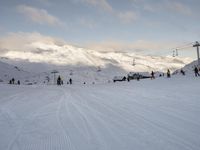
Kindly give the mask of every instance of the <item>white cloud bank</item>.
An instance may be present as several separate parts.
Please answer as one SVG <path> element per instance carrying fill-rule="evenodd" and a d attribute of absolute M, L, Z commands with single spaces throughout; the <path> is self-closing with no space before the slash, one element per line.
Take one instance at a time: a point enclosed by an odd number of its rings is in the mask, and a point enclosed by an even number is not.
<path fill-rule="evenodd" d="M 3 37 L 0 37 L 0 54 L 7 51 L 21 51 L 25 52 L 29 51 L 33 52 L 34 51 L 38 52 L 38 48 L 51 49 L 52 49 L 57 46 L 57 47 L 61 47 L 68 44 L 67 43 L 67 42 L 61 39 L 43 35 L 39 33 L 35 32 L 31 33 L 18 32 L 16 33 L 10 33 Z M 167 48 L 171 47 L 175 47 L 181 43 L 172 42 L 168 41 L 162 42 L 157 41 L 139 40 L 131 42 L 127 42 L 114 40 L 107 40 L 105 41 L 99 42 L 85 43 L 83 46 L 89 49 L 91 49 L 97 51 L 120 51 L 124 52 L 129 51 L 151 51 L 149 50 L 157 51 L 161 51 Z M 42 48 L 42 44 L 43 45 L 49 46 L 50 47 L 43 47 Z M 34 45 L 39 45 L 39 47 L 35 47 Z"/>
<path fill-rule="evenodd" d="M 133 56 L 135 56 L 135 51 L 140 51 L 143 55 L 145 50 L 145 52 L 152 50 L 161 50 L 167 46 L 169 46 L 169 43 L 156 42 L 141 40 L 130 43 L 126 42 L 112 41 L 108 41 L 100 43 L 93 43 L 87 44 L 88 48 L 79 48 L 68 44 L 61 39 L 56 38 L 48 36 L 41 35 L 40 33 L 26 33 L 20 32 L 18 33 L 11 33 L 4 37 L 0 37 L 0 57 L 6 57 L 12 59 L 17 59 L 24 60 L 32 62 L 43 63 L 58 65 L 78 65 L 97 66 L 101 65 L 105 66 L 109 62 L 120 62 L 123 58 L 124 64 L 131 66 L 128 62 L 132 62 Z M 150 56 L 145 56 L 137 54 L 137 57 L 140 57 L 143 62 L 146 58 L 155 59 Z M 158 59 L 163 57 L 157 57 Z"/>
<path fill-rule="evenodd" d="M 66 43 L 62 40 L 57 38 L 55 38 L 48 36 L 41 35 L 41 34 L 36 32 L 30 33 L 19 32 L 17 33 L 10 33 L 8 34 L 4 37 L 0 37 L 0 54 L 4 52 L 15 51 L 20 51 L 25 52 L 37 50 L 36 48 L 35 50 L 33 45 L 40 42 L 41 43 L 48 45 L 56 45 L 61 46 L 65 44 Z"/>
<path fill-rule="evenodd" d="M 21 5 L 17 6 L 17 8 L 18 12 L 24 15 L 25 17 L 33 22 L 37 23 L 42 25 L 45 24 L 52 26 L 59 26 L 63 25 L 63 22 L 61 21 L 56 17 L 50 14 L 45 10 L 44 9 L 40 9 L 25 5 Z"/>
<path fill-rule="evenodd" d="M 112 5 L 111 6 L 107 0 L 75 0 L 73 1 L 80 2 L 90 5 L 90 6 L 98 8 L 99 10 L 106 11 L 108 13 L 109 13 L 115 17 L 121 21 L 119 22 L 126 23 L 132 23 L 136 21 L 139 17 L 139 15 L 133 10 L 129 10 L 119 11 L 113 8 Z"/>

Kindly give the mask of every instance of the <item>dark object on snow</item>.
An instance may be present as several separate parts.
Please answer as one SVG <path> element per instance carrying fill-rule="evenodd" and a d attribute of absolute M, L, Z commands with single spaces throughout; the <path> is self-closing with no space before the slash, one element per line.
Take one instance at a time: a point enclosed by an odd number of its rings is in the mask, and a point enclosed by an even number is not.
<path fill-rule="evenodd" d="M 70 77 L 69 82 L 71 85 L 72 83 L 72 79 Z"/>
<path fill-rule="evenodd" d="M 139 73 L 132 72 L 128 73 L 127 78 L 127 79 L 132 80 L 138 80 L 138 77 L 140 79 L 144 79 L 151 78 L 151 76 L 146 74 L 147 75 L 143 75 Z"/>
<path fill-rule="evenodd" d="M 184 71 L 181 69 L 180 73 L 183 75 L 185 75 L 185 71 Z"/>
<path fill-rule="evenodd" d="M 12 80 L 11 81 L 10 79 L 9 84 L 12 84 Z"/>
<path fill-rule="evenodd" d="M 197 67 L 194 68 L 195 76 L 197 76 L 195 77 L 200 76 L 199 72 Z"/>
<path fill-rule="evenodd" d="M 137 77 L 137 81 L 141 80 L 140 79 L 140 77 Z"/>
<path fill-rule="evenodd" d="M 168 68 L 167 74 L 167 78 L 170 78 L 171 77 L 170 70 Z"/>
<path fill-rule="evenodd" d="M 116 76 L 113 78 L 113 82 L 120 81 L 126 81 L 126 77 L 124 76 Z"/>
<path fill-rule="evenodd" d="M 57 79 L 57 85 L 61 85 L 61 79 L 60 74 Z"/>
<path fill-rule="evenodd" d="M 86 82 L 82 83 L 85 84 L 86 84 Z"/>
<path fill-rule="evenodd" d="M 17 84 L 20 85 L 20 80 L 19 81 L 18 79 Z"/>
<path fill-rule="evenodd" d="M 155 76 L 153 70 L 151 73 L 151 79 L 155 79 Z"/>
<path fill-rule="evenodd" d="M 15 79 L 13 78 L 11 79 L 12 83 L 10 84 L 14 84 L 15 83 Z"/>

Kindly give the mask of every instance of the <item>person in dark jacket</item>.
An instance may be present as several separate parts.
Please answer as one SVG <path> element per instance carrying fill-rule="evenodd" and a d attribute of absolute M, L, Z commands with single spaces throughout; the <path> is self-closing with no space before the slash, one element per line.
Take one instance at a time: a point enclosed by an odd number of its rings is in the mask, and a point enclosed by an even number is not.
<path fill-rule="evenodd" d="M 70 77 L 69 82 L 71 85 L 72 83 L 72 79 Z"/>
<path fill-rule="evenodd" d="M 194 69 L 195 74 L 196 78 L 198 76 L 200 76 L 199 73 L 198 68 L 196 66 Z"/>
<path fill-rule="evenodd" d="M 185 70 L 184 72 L 181 68 L 181 71 L 180 71 L 182 75 L 185 75 Z"/>
<path fill-rule="evenodd" d="M 169 68 L 167 71 L 167 77 L 170 78 L 171 76 Z"/>
<path fill-rule="evenodd" d="M 20 85 L 20 80 L 19 81 L 18 79 L 17 84 Z"/>
<path fill-rule="evenodd" d="M 13 77 L 11 81 L 12 81 L 12 85 L 13 84 L 15 83 L 15 79 Z"/>
<path fill-rule="evenodd" d="M 57 81 L 57 85 L 61 85 L 61 78 L 62 77 L 58 76 Z"/>
<path fill-rule="evenodd" d="M 155 74 L 152 70 L 151 75 L 151 79 L 155 79 L 155 75 L 153 74 Z"/>

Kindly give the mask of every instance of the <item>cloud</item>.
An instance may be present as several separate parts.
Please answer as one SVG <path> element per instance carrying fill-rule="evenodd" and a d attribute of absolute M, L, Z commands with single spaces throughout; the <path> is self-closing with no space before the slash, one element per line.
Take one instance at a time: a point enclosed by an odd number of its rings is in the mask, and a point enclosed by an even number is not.
<path fill-rule="evenodd" d="M 85 46 L 87 48 L 94 49 L 94 50 L 106 52 L 111 51 L 122 51 L 127 52 L 131 51 L 138 52 L 152 52 L 166 50 L 166 48 L 173 47 L 175 47 L 179 44 L 175 42 L 166 41 L 162 42 L 156 41 L 143 40 L 139 40 L 131 42 L 127 42 L 112 40 L 106 40 L 108 41 L 90 43 L 86 43 Z"/>
<path fill-rule="evenodd" d="M 64 40 L 57 38 L 46 36 L 36 32 L 28 33 L 20 32 L 16 32 L 18 33 L 10 33 L 3 37 L 0 37 L 0 49 L 3 53 L 11 51 L 38 53 L 44 53 L 39 51 L 41 50 L 45 50 L 44 54 L 45 53 L 47 53 L 47 50 L 50 54 L 54 49 L 58 49 L 58 47 L 62 47 L 66 45 L 67 44 Z M 97 51 L 140 51 L 159 50 L 166 49 L 166 47 L 175 47 L 180 44 L 178 44 L 174 42 L 163 42 L 155 41 L 143 40 L 139 40 L 131 42 L 127 42 L 115 40 L 105 40 L 107 41 L 88 43 L 83 44 L 85 45 L 80 45 Z"/>
<path fill-rule="evenodd" d="M 62 57 L 67 54 L 69 54 L 65 51 L 65 47 L 66 43 L 62 39 L 46 36 L 36 32 L 30 33 L 19 32 L 17 33 L 10 33 L 3 37 L 0 37 L 0 56 L 12 59 L 16 59 L 25 60 L 32 62 L 42 62 L 54 64 L 61 64 L 67 61 L 66 57 Z"/>
<path fill-rule="evenodd" d="M 124 23 L 130 23 L 136 21 L 138 18 L 138 16 L 135 12 L 131 11 L 127 11 L 125 12 L 120 12 L 118 15 L 119 19 Z"/>
<path fill-rule="evenodd" d="M 175 0 L 162 0 L 158 2 L 157 1 L 152 3 L 151 1 L 151 3 L 147 1 L 143 0 L 144 1 L 131 1 L 135 4 L 139 5 L 146 11 L 154 13 L 160 11 L 165 11 L 170 12 L 170 11 L 185 15 L 191 15 L 192 13 L 192 11 L 189 6 L 185 4 L 181 1 Z"/>
<path fill-rule="evenodd" d="M 182 4 L 184 3 L 176 2 L 171 2 L 169 3 L 168 3 L 167 7 L 172 10 L 181 14 L 187 15 L 191 15 L 192 13 L 191 9 L 186 5 Z"/>
<path fill-rule="evenodd" d="M 46 10 L 42 9 L 35 8 L 30 6 L 24 5 L 21 5 L 17 6 L 17 8 L 18 12 L 24 15 L 25 17 L 33 22 L 43 25 L 43 24 L 47 24 L 51 26 L 62 26 L 63 24 L 63 22 L 61 21 L 56 17 L 49 14 Z"/>
<path fill-rule="evenodd" d="M 115 17 L 118 18 L 121 22 L 126 23 L 130 23 L 136 21 L 138 19 L 138 15 L 133 11 L 118 11 L 111 6 L 108 2 L 107 0 L 76 0 L 76 1 L 88 4 L 92 6 L 97 7 L 102 10 L 104 10 L 111 14 Z M 89 25 L 90 27 L 90 28 L 94 25 L 90 24 L 87 24 L 89 23 L 84 22 L 84 19 L 83 22 L 82 20 L 83 24 L 83 25 L 87 25 L 87 26 Z"/>
<path fill-rule="evenodd" d="M 3 51 L 3 49 L 5 54 L 5 49 L 7 52 L 12 51 L 33 52 L 34 50 L 37 52 L 38 52 L 38 47 L 34 48 L 36 44 L 41 46 L 39 48 L 44 48 L 42 44 L 39 43 L 42 43 L 48 45 L 62 46 L 66 43 L 64 41 L 60 39 L 47 36 L 41 35 L 41 34 L 36 32 L 30 33 L 19 32 L 17 33 L 10 33 L 5 36 L 0 38 L 0 51 Z M 44 47 L 47 49 L 50 49 L 48 48 Z"/>
<path fill-rule="evenodd" d="M 101 9 L 111 12 L 113 11 L 113 9 L 111 5 L 106 1 L 108 0 L 80 0 L 81 2 L 86 3 L 93 6 L 98 7 Z"/>

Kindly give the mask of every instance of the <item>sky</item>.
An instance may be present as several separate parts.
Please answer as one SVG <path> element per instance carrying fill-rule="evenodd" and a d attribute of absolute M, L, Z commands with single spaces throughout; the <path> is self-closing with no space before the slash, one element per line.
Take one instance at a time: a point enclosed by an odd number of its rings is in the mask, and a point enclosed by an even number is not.
<path fill-rule="evenodd" d="M 2 45 L 3 45 L 10 40 L 10 45 L 17 36 L 28 38 L 33 35 L 39 35 L 39 39 L 42 37 L 60 38 L 67 43 L 100 51 L 135 51 L 147 54 L 158 55 L 171 55 L 174 48 L 183 46 L 196 41 L 200 41 L 200 8 L 199 10 L 200 0 L 117 0 L 38 0 L 0 0 L 0 50 L 6 50 Z M 196 58 L 196 52 L 194 48 L 188 48 L 184 49 L 181 49 L 179 53 L 182 56 L 187 56 Z"/>

